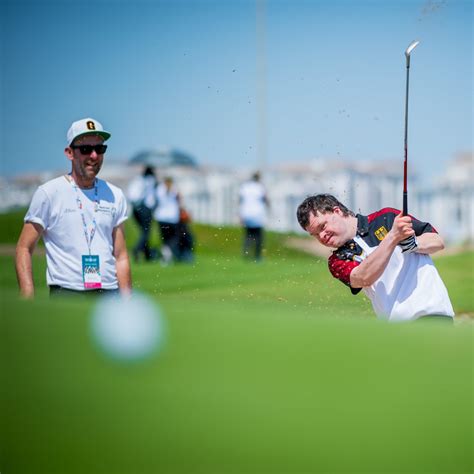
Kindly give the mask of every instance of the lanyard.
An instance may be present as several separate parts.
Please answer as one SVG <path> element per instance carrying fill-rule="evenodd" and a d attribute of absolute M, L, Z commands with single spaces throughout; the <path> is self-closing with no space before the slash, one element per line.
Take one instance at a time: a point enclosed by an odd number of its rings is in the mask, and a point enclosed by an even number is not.
<path fill-rule="evenodd" d="M 96 230 L 97 226 L 95 214 L 97 213 L 99 205 L 98 194 L 98 181 L 96 177 L 94 184 L 94 215 L 92 223 L 90 227 L 90 233 L 88 232 L 87 227 L 85 216 L 83 210 L 83 204 L 80 197 L 79 189 L 71 175 L 66 175 L 66 177 L 71 184 L 76 194 L 76 203 L 82 219 L 84 235 L 85 237 L 89 252 L 89 255 L 91 255 L 91 249 L 92 241 L 94 237 Z"/>

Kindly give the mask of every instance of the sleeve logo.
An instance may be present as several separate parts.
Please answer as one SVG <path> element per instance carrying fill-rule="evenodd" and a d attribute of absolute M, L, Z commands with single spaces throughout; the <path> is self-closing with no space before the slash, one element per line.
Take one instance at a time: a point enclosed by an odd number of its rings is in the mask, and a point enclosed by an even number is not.
<path fill-rule="evenodd" d="M 351 240 L 343 246 L 338 249 L 334 252 L 337 258 L 341 260 L 346 260 L 358 262 L 362 262 L 366 256 L 364 251 L 358 243 L 353 240 Z"/>
<path fill-rule="evenodd" d="M 87 121 L 86 125 L 89 131 L 90 130 L 96 130 L 95 123 L 92 121 Z"/>
<path fill-rule="evenodd" d="M 388 233 L 387 229 L 383 226 L 379 227 L 374 233 L 376 237 L 379 241 L 381 241 L 385 238 Z"/>

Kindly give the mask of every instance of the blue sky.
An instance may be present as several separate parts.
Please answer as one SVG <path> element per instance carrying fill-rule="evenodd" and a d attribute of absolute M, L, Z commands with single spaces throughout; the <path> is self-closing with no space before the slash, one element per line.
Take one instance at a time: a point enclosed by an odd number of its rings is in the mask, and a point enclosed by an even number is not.
<path fill-rule="evenodd" d="M 403 159 L 405 76 L 404 50 L 414 38 L 421 41 L 412 58 L 410 77 L 409 163 L 425 180 L 439 176 L 457 151 L 472 151 L 472 1 L 332 1 L 268 0 L 257 5 L 254 1 L 150 0 L 41 1 L 3 0 L 1 6 L 2 73 L 1 78 L 1 176 L 69 168 L 63 153 L 66 131 L 72 121 L 89 116 L 99 119 L 111 133 L 107 160 L 125 160 L 144 149 L 156 147 L 175 147 L 193 154 L 201 164 L 256 167 L 315 158 L 362 160 Z"/>

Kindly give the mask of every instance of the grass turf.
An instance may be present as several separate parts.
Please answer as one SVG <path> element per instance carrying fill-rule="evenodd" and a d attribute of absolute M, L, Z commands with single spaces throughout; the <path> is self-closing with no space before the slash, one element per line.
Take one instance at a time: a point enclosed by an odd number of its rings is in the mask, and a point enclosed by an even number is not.
<path fill-rule="evenodd" d="M 0 357 L 2 422 L 0 426 L 0 472 L 204 472 L 472 472 L 472 324 L 447 327 L 434 324 L 390 325 L 375 321 L 369 302 L 363 296 L 354 297 L 329 275 L 325 261 L 283 248 L 284 235 L 269 234 L 266 259 L 259 265 L 240 260 L 240 230 L 195 226 L 198 246 L 196 263 L 163 268 L 158 264 L 132 264 L 135 286 L 152 297 L 161 306 L 168 329 L 168 338 L 161 352 L 143 363 L 123 364 L 108 359 L 95 345 L 90 334 L 90 314 L 95 301 L 49 300 L 44 285 L 45 257 L 34 257 L 34 270 L 39 294 L 34 302 L 18 301 L 12 257 L 0 257 L 2 303 Z M 472 312 L 472 253 L 439 258 L 436 263 L 447 285 L 457 312 Z M 129 243 L 134 241 L 135 228 L 128 226 Z"/>

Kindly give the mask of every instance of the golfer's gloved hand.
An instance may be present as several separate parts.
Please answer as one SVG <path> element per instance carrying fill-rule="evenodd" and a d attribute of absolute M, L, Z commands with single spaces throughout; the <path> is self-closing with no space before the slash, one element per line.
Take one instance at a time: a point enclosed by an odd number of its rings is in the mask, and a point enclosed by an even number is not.
<path fill-rule="evenodd" d="M 398 244 L 401 248 L 402 249 L 402 253 L 411 253 L 415 251 L 418 247 L 417 238 L 413 235 L 399 242 Z"/>

